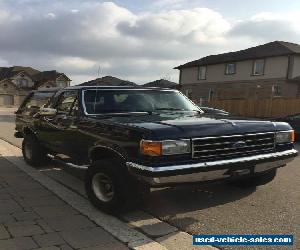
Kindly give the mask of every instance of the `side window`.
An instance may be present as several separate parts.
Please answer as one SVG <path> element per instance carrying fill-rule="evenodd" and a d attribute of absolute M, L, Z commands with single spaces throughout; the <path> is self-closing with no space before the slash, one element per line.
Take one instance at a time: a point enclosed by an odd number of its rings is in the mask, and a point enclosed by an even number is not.
<path fill-rule="evenodd" d="M 46 108 L 52 108 L 56 109 L 56 106 L 58 105 L 56 105 L 62 93 L 61 91 L 58 91 L 53 95 L 52 96 L 45 105 Z"/>
<path fill-rule="evenodd" d="M 77 92 L 75 91 L 65 91 L 67 92 L 63 92 L 60 97 L 56 107 L 58 112 L 65 113 L 70 113 L 72 107 L 75 100 L 77 96 Z"/>
<path fill-rule="evenodd" d="M 290 115 L 289 120 L 295 121 L 293 120 L 300 120 L 300 114 L 298 115 L 291 116 Z"/>
<path fill-rule="evenodd" d="M 35 92 L 28 100 L 25 105 L 26 110 L 27 109 L 31 109 L 31 108 L 35 109 L 39 109 L 45 105 L 53 94 L 53 92 Z"/>
<path fill-rule="evenodd" d="M 77 97 L 72 108 L 71 115 L 73 116 L 77 116 L 79 113 L 79 106 L 78 99 Z"/>

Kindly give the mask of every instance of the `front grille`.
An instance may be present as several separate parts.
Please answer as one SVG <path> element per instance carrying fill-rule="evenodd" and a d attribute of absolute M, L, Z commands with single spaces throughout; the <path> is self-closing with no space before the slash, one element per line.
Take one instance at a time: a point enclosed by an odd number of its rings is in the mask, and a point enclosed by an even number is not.
<path fill-rule="evenodd" d="M 209 161 L 209 160 L 222 159 L 234 158 L 243 156 L 248 155 L 252 155 L 264 153 L 274 151 L 275 147 L 275 134 L 272 132 L 265 132 L 267 133 L 262 133 L 239 135 L 235 135 L 215 137 L 210 137 L 198 138 L 192 139 L 192 157 Z"/>

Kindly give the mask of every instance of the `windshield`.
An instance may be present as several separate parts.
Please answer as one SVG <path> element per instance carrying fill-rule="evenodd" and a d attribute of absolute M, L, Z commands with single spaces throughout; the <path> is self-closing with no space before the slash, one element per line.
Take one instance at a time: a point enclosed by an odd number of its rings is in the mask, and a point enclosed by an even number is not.
<path fill-rule="evenodd" d="M 84 90 L 84 99 L 85 109 L 86 113 L 91 114 L 111 113 L 134 112 L 144 112 L 167 111 L 200 111 L 200 109 L 191 102 L 183 95 L 177 91 L 169 90 L 102 90 L 104 89 L 98 90 L 95 89 L 91 90 Z"/>

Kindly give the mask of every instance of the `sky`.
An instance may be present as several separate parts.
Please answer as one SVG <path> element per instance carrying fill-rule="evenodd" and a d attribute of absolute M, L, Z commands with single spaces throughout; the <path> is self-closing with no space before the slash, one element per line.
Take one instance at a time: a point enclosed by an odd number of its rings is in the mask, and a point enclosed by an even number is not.
<path fill-rule="evenodd" d="M 208 55 L 238 50 L 277 40 L 300 43 L 300 0 L 254 0 L 250 1 L 224 0 L 141 0 L 137 1 L 129 0 L 117 0 L 109 2 L 94 0 L 0 0 L 0 66 L 9 66 L 16 65 L 29 66 L 42 70 L 56 70 L 64 73 L 72 79 L 72 85 L 107 75 L 111 75 L 140 84 L 163 78 L 173 81 L 178 82 L 178 71 L 173 68 L 179 65 Z"/>

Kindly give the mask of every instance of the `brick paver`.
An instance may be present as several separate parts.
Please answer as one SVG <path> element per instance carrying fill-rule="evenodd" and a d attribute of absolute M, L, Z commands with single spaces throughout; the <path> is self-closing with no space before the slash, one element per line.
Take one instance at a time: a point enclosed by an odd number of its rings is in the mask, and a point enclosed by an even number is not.
<path fill-rule="evenodd" d="M 76 249 L 81 248 L 85 248 L 91 246 L 98 246 L 98 248 L 105 249 L 128 249 L 125 247 L 120 248 L 120 245 L 115 242 L 112 236 L 105 232 L 100 228 L 98 227 L 99 228 L 86 229 L 82 229 L 78 230 L 61 232 L 61 236 L 74 248 Z"/>
<path fill-rule="evenodd" d="M 0 236 L 0 250 L 26 250 L 32 249 L 55 250 L 69 250 L 82 248 L 91 249 L 128 249 L 124 244 L 120 242 L 105 231 L 62 200 L 9 162 L 0 157 Z"/>
<path fill-rule="evenodd" d="M 20 238 L 14 238 L 6 240 L 0 240 L 0 249 L 3 250 L 26 250 L 33 249 L 38 247 L 36 243 L 34 242 L 32 238 L 28 237 L 22 237 Z"/>
<path fill-rule="evenodd" d="M 28 224 L 28 225 L 9 226 L 7 226 L 9 231 L 13 237 L 31 236 L 41 234 L 45 233 L 44 232 L 38 225 L 32 225 Z"/>
<path fill-rule="evenodd" d="M 65 243 L 65 242 L 61 237 L 59 234 L 54 232 L 54 233 L 45 234 L 41 235 L 37 235 L 33 236 L 33 238 L 39 245 L 43 247 L 47 247 L 55 245 L 60 245 Z"/>
<path fill-rule="evenodd" d="M 15 212 L 17 213 L 13 213 L 13 217 L 18 221 L 25 221 L 39 219 L 40 217 L 36 213 L 32 212 Z"/>
<path fill-rule="evenodd" d="M 4 226 L 5 225 L 1 225 L 0 223 L 0 241 L 2 239 L 6 239 L 10 238 L 10 236 L 8 232 Z"/>

